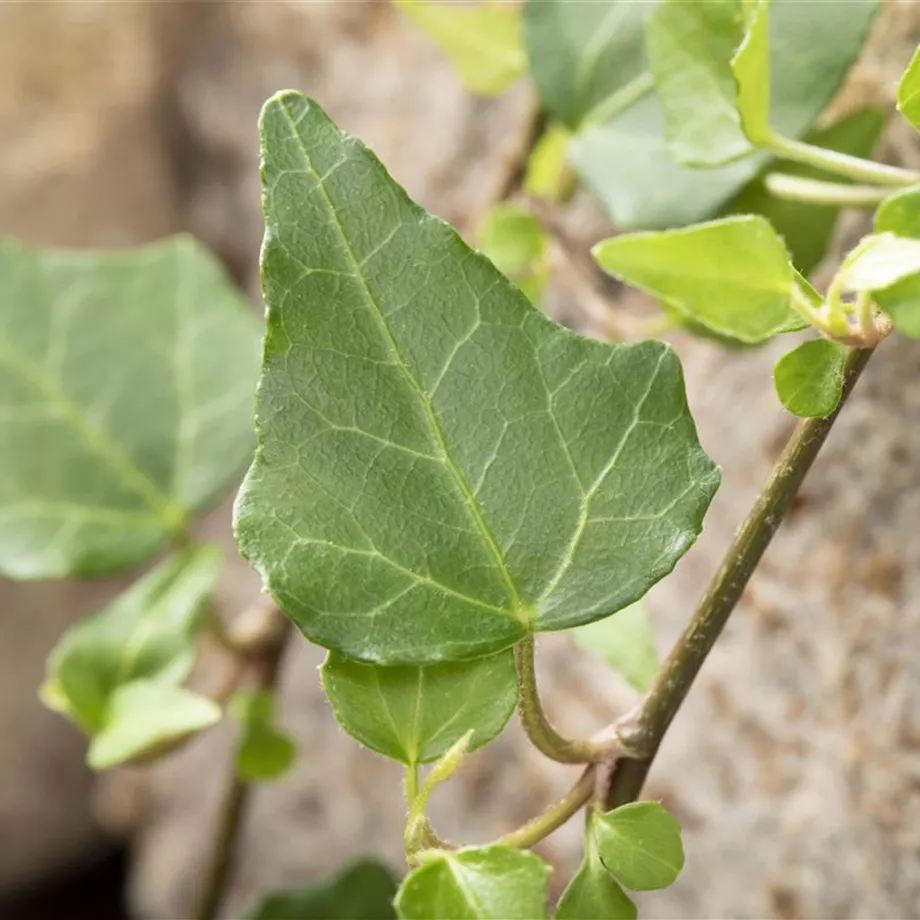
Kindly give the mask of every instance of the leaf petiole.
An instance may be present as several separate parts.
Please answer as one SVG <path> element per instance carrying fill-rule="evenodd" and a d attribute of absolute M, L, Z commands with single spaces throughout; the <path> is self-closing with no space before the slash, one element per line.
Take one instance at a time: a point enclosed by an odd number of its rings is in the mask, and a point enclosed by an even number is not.
<path fill-rule="evenodd" d="M 767 190 L 774 196 L 785 200 L 834 207 L 851 207 L 872 208 L 891 195 L 891 188 L 868 185 L 850 185 L 813 179 L 781 173 L 770 173 L 765 178 L 764 183 Z"/>

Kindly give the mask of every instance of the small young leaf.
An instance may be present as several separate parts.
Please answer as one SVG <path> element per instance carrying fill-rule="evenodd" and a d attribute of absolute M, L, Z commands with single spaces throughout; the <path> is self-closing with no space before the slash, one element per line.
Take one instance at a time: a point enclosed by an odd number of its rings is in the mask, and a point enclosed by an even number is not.
<path fill-rule="evenodd" d="M 193 666 L 197 633 L 203 604 L 213 588 L 220 568 L 220 550 L 206 546 L 188 550 L 166 561 L 139 580 L 101 611 L 76 624 L 65 633 L 48 659 L 48 674 L 40 695 L 46 705 L 73 720 L 86 732 L 93 733 L 102 728 L 113 695 L 120 686 L 141 679 L 176 685 L 185 680 Z"/>
<path fill-rule="evenodd" d="M 720 165 L 750 153 L 753 148 L 741 128 L 736 102 L 737 90 L 730 63 L 745 34 L 744 19 L 741 0 L 714 3 L 709 0 L 664 0 L 655 7 L 646 24 L 646 38 L 649 62 L 665 118 L 667 136 L 672 154 L 679 163 L 701 166 Z"/>
<path fill-rule="evenodd" d="M 920 338 L 920 277 L 910 277 L 883 289 L 876 290 L 873 295 L 875 302 L 890 315 L 900 333 L 909 337 Z M 920 239 L 920 187 L 908 188 L 888 198 L 880 205 L 875 217 L 875 229 L 877 233 L 891 232 L 901 237 Z"/>
<path fill-rule="evenodd" d="M 747 15 L 746 33 L 730 65 L 737 84 L 736 104 L 744 132 L 753 144 L 758 145 L 768 142 L 773 134 L 770 124 L 770 101 L 771 78 L 769 0 L 750 0 L 746 3 Z"/>
<path fill-rule="evenodd" d="M 362 859 L 326 880 L 294 891 L 273 893 L 265 897 L 247 916 L 247 920 L 396 920 L 396 914 L 392 904 L 397 888 L 397 881 L 391 870 L 376 860 Z"/>
<path fill-rule="evenodd" d="M 94 769 L 101 770 L 133 762 L 145 761 L 166 752 L 189 736 L 212 726 L 221 719 L 221 709 L 214 702 L 180 687 L 146 680 L 138 680 L 118 687 L 112 696 L 101 730 L 93 737 L 88 750 L 87 763 Z"/>
<path fill-rule="evenodd" d="M 548 267 L 546 262 L 547 236 L 541 224 L 532 213 L 516 204 L 506 202 L 493 207 L 486 216 L 478 231 L 476 241 L 477 248 L 485 254 L 501 272 L 516 283 L 532 302 L 537 302 L 548 279 Z"/>
<path fill-rule="evenodd" d="M 398 915 L 405 920 L 544 920 L 547 916 L 547 894 L 550 868 L 532 853 L 500 845 L 477 848 L 467 848 L 444 854 L 425 863 L 408 874 L 400 886 L 395 902 Z"/>
<path fill-rule="evenodd" d="M 330 652 L 321 670 L 323 685 L 338 721 L 347 732 L 372 750 L 410 765 L 435 761 L 471 729 L 474 733 L 470 745 L 470 751 L 487 744 L 503 730 L 517 703 L 518 687 L 512 652 L 505 652 L 464 663 L 446 663 L 422 667 L 393 666 L 387 667 L 363 664 Z"/>
<path fill-rule="evenodd" d="M 899 83 L 897 91 L 897 98 L 898 108 L 902 115 L 916 128 L 920 131 L 920 49 L 917 49 Z"/>
<path fill-rule="evenodd" d="M 524 181 L 524 190 L 526 194 L 556 203 L 564 201 L 570 193 L 573 183 L 573 178 L 568 162 L 568 147 L 572 134 L 564 125 L 556 123 L 550 126 L 540 138 L 529 156 Z"/>
<path fill-rule="evenodd" d="M 259 323 L 214 257 L 189 237 L 178 237 L 142 248 L 110 253 L 43 251 L 0 241 L 0 313 L 5 331 L 0 346 L 0 407 L 6 431 L 0 442 L 0 572 L 15 578 L 90 576 L 118 570 L 144 560 L 185 529 L 189 516 L 221 494 L 252 455 L 252 396 L 259 360 Z"/>
<path fill-rule="evenodd" d="M 855 292 L 880 290 L 891 286 L 920 272 L 920 239 L 901 237 L 889 232 L 866 236 L 849 254 L 842 264 L 839 272 L 844 289 Z"/>
<path fill-rule="evenodd" d="M 485 96 L 502 94 L 527 71 L 527 59 L 521 44 L 520 29 L 520 14 L 516 8 L 499 0 L 481 0 L 476 6 L 461 6 L 426 0 L 394 0 L 395 4 L 441 47 L 457 71 L 464 86 L 473 93 Z"/>
<path fill-rule="evenodd" d="M 603 620 L 582 626 L 572 631 L 573 638 L 586 649 L 602 656 L 614 671 L 622 675 L 634 689 L 641 692 L 647 689 L 658 670 L 659 660 L 647 608 L 641 600 Z"/>
<path fill-rule="evenodd" d="M 509 647 L 528 633 L 568 628 L 605 617 L 641 597 L 693 543 L 719 477 L 699 445 L 686 404 L 679 364 L 671 349 L 659 341 L 613 346 L 581 337 L 546 318 L 483 257 L 471 251 L 450 227 L 419 209 L 361 143 L 341 133 L 315 103 L 292 91 L 269 99 L 262 117 L 264 198 L 267 232 L 261 265 L 269 326 L 258 403 L 260 449 L 236 502 L 236 528 L 240 545 L 281 607 L 312 640 L 354 659 L 383 664 L 424 664 L 480 657 Z"/>
<path fill-rule="evenodd" d="M 232 699 L 231 708 L 241 724 L 242 732 L 236 755 L 236 772 L 240 779 L 248 783 L 267 781 L 279 778 L 289 770 L 296 758 L 296 748 L 289 736 L 274 728 L 274 695 L 268 691 L 240 692 Z"/>
<path fill-rule="evenodd" d="M 659 297 L 692 319 L 719 333 L 750 343 L 761 342 L 779 333 L 800 328 L 804 325 L 790 306 L 793 272 L 783 243 L 767 221 L 757 216 L 726 218 L 680 230 L 620 235 L 597 244 L 592 251 L 599 265 L 606 271 Z"/>
<path fill-rule="evenodd" d="M 845 347 L 822 338 L 808 341 L 801 344 L 785 355 L 777 362 L 774 372 L 774 384 L 781 402 L 787 410 L 799 417 L 821 418 L 829 416 L 838 405 L 842 392 L 844 380 L 844 368 L 847 352 Z"/>
<path fill-rule="evenodd" d="M 722 214 L 759 214 L 766 217 L 784 241 L 793 264 L 804 275 L 810 274 L 826 255 L 839 215 L 839 209 L 782 199 L 775 196 L 766 189 L 763 172 L 748 184 L 724 210 Z M 812 145 L 864 158 L 870 157 L 878 141 L 885 123 L 885 111 L 880 108 L 864 108 L 851 113 L 825 128 L 815 129 L 806 135 L 805 141 Z M 770 164 L 769 171 L 815 179 L 842 182 L 848 181 L 828 172 L 790 161 L 780 160 Z"/>
<path fill-rule="evenodd" d="M 602 862 L 597 852 L 593 830 L 589 828 L 586 834 L 584 859 L 561 896 L 554 915 L 555 920 L 637 920 L 637 907 L 625 893 Z"/>
<path fill-rule="evenodd" d="M 680 827 L 674 818 L 657 802 L 643 801 L 625 805 L 593 819 L 592 826 L 598 853 L 604 865 L 624 887 L 637 891 L 665 888 L 676 880 L 684 864 L 684 855 Z"/>

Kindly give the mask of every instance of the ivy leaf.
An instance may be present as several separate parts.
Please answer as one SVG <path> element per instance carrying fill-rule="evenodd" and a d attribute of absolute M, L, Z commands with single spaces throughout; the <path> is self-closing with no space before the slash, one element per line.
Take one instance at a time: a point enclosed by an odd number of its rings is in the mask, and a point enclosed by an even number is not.
<path fill-rule="evenodd" d="M 392 903 L 397 890 L 397 881 L 391 870 L 376 860 L 363 858 L 326 880 L 294 891 L 274 893 L 268 896 L 247 916 L 247 920 L 395 920 L 396 916 Z"/>
<path fill-rule="evenodd" d="M 73 720 L 85 731 L 92 734 L 104 728 L 114 694 L 122 686 L 138 680 L 177 685 L 186 679 L 194 663 L 196 639 L 204 603 L 214 587 L 220 567 L 220 551 L 215 547 L 201 547 L 188 550 L 166 561 L 138 581 L 101 611 L 76 624 L 65 633 L 48 660 L 48 674 L 40 695 L 46 705 Z"/>
<path fill-rule="evenodd" d="M 801 344 L 777 361 L 774 372 L 774 384 L 781 402 L 788 411 L 799 417 L 823 418 L 830 415 L 836 408 L 841 397 L 844 381 L 844 368 L 847 352 L 845 347 L 824 339 L 815 339 Z"/>
<path fill-rule="evenodd" d="M 618 884 L 604 865 L 597 852 L 593 830 L 589 828 L 585 842 L 585 853 L 583 861 L 561 896 L 554 915 L 556 920 L 637 920 L 636 906 Z"/>
<path fill-rule="evenodd" d="M 555 203 L 564 202 L 571 192 L 573 184 L 571 170 L 568 163 L 568 147 L 572 133 L 562 124 L 553 124 L 541 136 L 534 147 L 528 159 L 523 186 L 526 194 Z"/>
<path fill-rule="evenodd" d="M 839 273 L 844 289 L 855 292 L 874 291 L 889 287 L 920 272 L 920 239 L 901 237 L 889 231 L 865 237 L 849 254 L 842 264 Z"/>
<path fill-rule="evenodd" d="M 574 4 L 559 0 L 528 0 L 524 11 L 525 39 L 543 106 L 576 131 L 570 146 L 570 160 L 580 179 L 598 199 L 617 227 L 657 229 L 693 223 L 713 214 L 769 162 L 765 155 L 749 156 L 721 168 L 703 172 L 680 165 L 668 148 L 661 100 L 654 95 L 654 85 L 646 65 L 642 23 L 654 4 L 612 0 Z M 839 0 L 817 3 L 782 0 L 773 4 L 770 26 L 771 121 L 778 131 L 792 137 L 802 137 L 836 92 L 860 50 L 879 3 Z M 720 66 L 722 86 L 731 60 L 725 58 Z M 702 108 L 698 98 L 691 110 L 695 117 Z"/>
<path fill-rule="evenodd" d="M 476 245 L 493 263 L 501 272 L 516 283 L 532 302 L 537 302 L 548 280 L 548 265 L 546 261 L 547 237 L 542 225 L 532 213 L 518 205 L 511 203 L 501 203 L 492 208 L 484 219 L 478 231 Z"/>
<path fill-rule="evenodd" d="M 642 692 L 648 689 L 658 670 L 659 660 L 647 608 L 642 601 L 638 601 L 612 617 L 579 627 L 572 632 L 573 638 L 586 649 L 602 656 L 614 671 L 622 675 L 635 690 Z"/>
<path fill-rule="evenodd" d="M 907 336 L 920 338 L 920 277 L 911 277 L 874 292 L 873 297 L 877 304 L 889 313 L 899 332 Z M 895 194 L 883 201 L 876 213 L 875 220 L 875 229 L 877 233 L 891 232 L 901 237 L 920 239 L 920 188 L 914 187 Z"/>
<path fill-rule="evenodd" d="M 790 306 L 793 272 L 783 243 L 765 218 L 757 216 L 725 218 L 679 230 L 621 235 L 598 243 L 592 251 L 599 265 L 606 271 L 657 296 L 692 319 L 718 333 L 751 343 L 761 342 L 777 334 L 801 328 L 805 325 Z"/>
<path fill-rule="evenodd" d="M 920 130 L 920 48 L 917 49 L 899 83 L 897 90 L 897 103 L 899 111 L 914 127 Z"/>
<path fill-rule="evenodd" d="M 731 68 L 737 84 L 737 109 L 745 135 L 755 146 L 769 142 L 773 133 L 770 126 L 771 110 L 771 78 L 769 0 L 754 0 L 748 4 L 748 21 L 746 34 L 731 62 Z M 819 111 L 809 111 L 806 127 Z"/>
<path fill-rule="evenodd" d="M 394 0 L 395 4 L 441 47 L 457 71 L 464 86 L 473 93 L 485 96 L 502 94 L 527 71 L 527 59 L 521 44 L 519 10 L 499 0 L 483 0 L 474 6 L 460 6 L 425 0 Z"/>
<path fill-rule="evenodd" d="M 766 189 L 763 172 L 748 184 L 724 210 L 725 214 L 760 214 L 766 217 L 784 241 L 794 265 L 805 275 L 809 275 L 825 256 L 839 216 L 839 208 L 802 203 L 778 198 Z M 870 157 L 879 140 L 885 121 L 885 112 L 880 108 L 864 108 L 851 113 L 825 128 L 815 129 L 806 135 L 805 141 L 812 145 L 864 158 Z M 790 161 L 778 160 L 770 164 L 770 171 L 820 180 L 850 182 L 823 170 Z"/>
<path fill-rule="evenodd" d="M 122 569 L 147 558 L 184 530 L 189 517 L 222 493 L 252 454 L 252 391 L 258 367 L 258 323 L 215 259 L 189 237 L 180 237 L 120 253 L 42 251 L 0 241 L 0 300 L 4 330 L 0 343 L 0 408 L 6 429 L 0 447 L 0 573 L 17 578 L 88 576 Z"/>
<path fill-rule="evenodd" d="M 708 0 L 664 0 L 655 7 L 646 24 L 646 39 L 649 62 L 665 118 L 667 139 L 675 159 L 685 165 L 710 166 L 721 165 L 751 152 L 752 147 L 741 127 L 736 100 L 737 92 L 730 62 L 746 32 L 741 0 L 713 3 Z"/>
<path fill-rule="evenodd" d="M 395 902 L 398 915 L 405 920 L 542 920 L 547 917 L 547 894 L 550 868 L 534 854 L 500 845 L 477 848 L 467 848 L 441 855 L 428 861 L 408 874 L 400 886 Z"/>
<path fill-rule="evenodd" d="M 260 448 L 237 502 L 237 534 L 241 546 L 282 608 L 313 641 L 356 659 L 383 664 L 424 664 L 484 656 L 508 647 L 528 633 L 564 629 L 602 618 L 640 598 L 692 544 L 719 478 L 701 449 L 687 408 L 679 364 L 671 349 L 659 341 L 614 346 L 582 338 L 547 319 L 483 257 L 471 251 L 450 227 L 417 208 L 361 142 L 340 133 L 317 105 L 298 93 L 286 92 L 267 102 L 262 121 L 266 224 L 262 272 L 269 324 L 258 404 Z"/>
<path fill-rule="evenodd" d="M 591 822 L 598 853 L 604 865 L 623 886 L 635 891 L 653 890 L 667 887 L 675 881 L 683 867 L 684 857 L 680 828 L 675 819 L 657 802 L 643 801 L 625 805 L 605 814 L 595 816 Z"/>
<path fill-rule="evenodd" d="M 231 709 L 241 723 L 242 735 L 236 753 L 236 773 L 243 782 L 252 783 L 277 779 L 288 772 L 296 757 L 296 748 L 289 736 L 277 730 L 274 726 L 275 697 L 270 691 L 240 692 L 232 699 Z"/>
<path fill-rule="evenodd" d="M 488 743 L 503 730 L 517 703 L 518 688 L 512 652 L 506 651 L 496 655 L 461 663 L 450 662 L 424 667 L 393 666 L 383 667 L 360 663 L 331 652 L 321 670 L 323 685 L 337 720 L 346 731 L 371 750 L 410 765 L 437 760 L 470 730 L 474 732 L 468 750 L 474 750 Z"/>
<path fill-rule="evenodd" d="M 118 687 L 113 694 L 100 731 L 92 737 L 86 761 L 92 769 L 101 770 L 129 763 L 144 761 L 159 756 L 187 738 L 216 724 L 221 719 L 221 709 L 214 702 L 182 688 L 166 683 L 147 680 L 137 680 Z"/>

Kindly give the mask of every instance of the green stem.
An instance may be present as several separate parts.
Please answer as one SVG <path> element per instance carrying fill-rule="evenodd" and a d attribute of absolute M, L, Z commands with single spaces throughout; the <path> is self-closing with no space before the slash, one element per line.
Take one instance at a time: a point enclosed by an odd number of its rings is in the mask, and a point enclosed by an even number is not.
<path fill-rule="evenodd" d="M 709 653 L 738 602 L 751 576 L 782 521 L 792 499 L 806 475 L 872 353 L 870 349 L 852 349 L 847 358 L 842 396 L 836 411 L 827 418 L 801 420 L 775 464 L 769 480 L 736 535 L 725 557 L 686 628 L 666 659 L 637 711 L 616 726 L 626 748 L 637 753 L 636 757 L 621 757 L 614 769 L 606 798 L 607 807 L 614 808 L 637 798 L 661 741 Z"/>
<path fill-rule="evenodd" d="M 654 80 L 651 72 L 646 70 L 596 105 L 582 120 L 582 126 L 604 123 L 611 120 L 650 93 L 654 88 Z"/>
<path fill-rule="evenodd" d="M 520 688 L 519 705 L 519 716 L 524 730 L 532 744 L 547 757 L 560 763 L 590 763 L 598 761 L 610 753 L 616 743 L 612 737 L 610 744 L 602 744 L 586 739 L 568 739 L 559 734 L 549 722 L 544 712 L 538 692 L 534 656 L 534 641 L 532 636 L 527 636 L 516 644 L 514 654 Z"/>
<path fill-rule="evenodd" d="M 568 821 L 573 815 L 587 803 L 594 793 L 596 785 L 596 765 L 587 767 L 575 785 L 561 798 L 542 813 L 517 829 L 499 838 L 496 843 L 523 849 L 530 848 Z"/>
<path fill-rule="evenodd" d="M 765 185 L 768 191 L 776 197 L 786 200 L 836 207 L 858 207 L 873 208 L 892 193 L 891 188 L 865 185 L 850 185 L 813 179 L 780 173 L 769 173 L 765 179 Z"/>
<path fill-rule="evenodd" d="M 789 139 L 778 135 L 774 135 L 760 144 L 761 148 L 779 157 L 815 167 L 861 182 L 885 186 L 898 187 L 909 186 L 920 182 L 920 174 L 909 170 L 878 163 L 832 150 Z"/>

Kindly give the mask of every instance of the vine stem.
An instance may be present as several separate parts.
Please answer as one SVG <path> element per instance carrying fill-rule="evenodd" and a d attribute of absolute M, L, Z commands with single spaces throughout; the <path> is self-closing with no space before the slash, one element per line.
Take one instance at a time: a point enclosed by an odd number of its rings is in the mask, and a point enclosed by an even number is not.
<path fill-rule="evenodd" d="M 827 418 L 800 420 L 776 463 L 764 489 L 736 534 L 726 555 L 687 626 L 660 669 L 651 687 L 637 710 L 617 723 L 615 729 L 625 752 L 615 765 L 606 796 L 607 808 L 614 808 L 637 799 L 661 741 L 713 646 L 738 602 L 750 578 L 777 530 L 794 496 L 811 466 L 872 353 L 871 349 L 851 349 L 846 361 L 842 397 L 835 412 Z"/>
<path fill-rule="evenodd" d="M 559 734 L 547 719 L 539 696 L 535 668 L 535 644 L 532 636 L 526 636 L 515 645 L 514 654 L 520 689 L 518 710 L 521 723 L 531 743 L 548 758 L 563 763 L 590 763 L 598 761 L 609 755 L 615 746 L 615 739 L 612 735 L 609 744 L 586 739 L 568 739 Z"/>
<path fill-rule="evenodd" d="M 197 920 L 215 920 L 231 871 L 238 838 L 252 787 L 238 779 L 234 768 L 227 783 L 219 809 L 219 815 L 204 877 L 204 882 L 198 908 L 194 915 Z M 262 643 L 250 653 L 238 653 L 245 669 L 251 672 L 253 683 L 258 690 L 273 691 L 277 685 L 283 657 L 291 631 L 290 624 L 275 607 L 270 629 L 263 637 Z"/>
<path fill-rule="evenodd" d="M 843 207 L 874 207 L 893 193 L 891 187 L 883 187 L 868 185 L 852 185 L 813 179 L 781 173 L 769 173 L 765 179 L 765 187 L 773 196 L 786 200 L 826 206 Z"/>
<path fill-rule="evenodd" d="M 872 161 L 776 135 L 772 135 L 757 146 L 779 157 L 815 167 L 861 182 L 892 187 L 904 187 L 920 182 L 920 173 Z"/>

